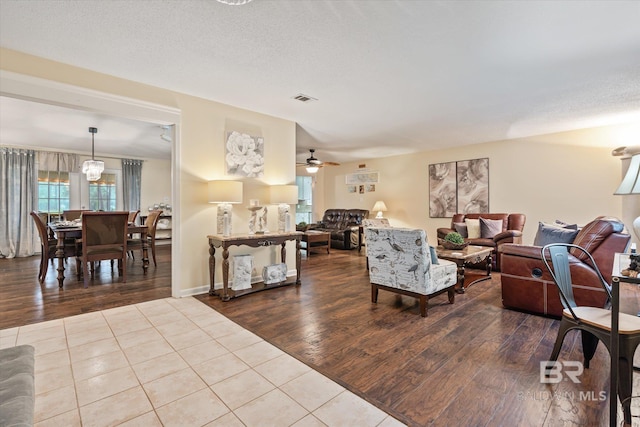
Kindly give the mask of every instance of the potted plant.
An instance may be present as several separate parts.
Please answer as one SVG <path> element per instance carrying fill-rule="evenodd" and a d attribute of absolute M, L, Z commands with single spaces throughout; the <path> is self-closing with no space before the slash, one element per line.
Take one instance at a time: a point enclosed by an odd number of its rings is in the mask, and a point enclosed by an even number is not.
<path fill-rule="evenodd" d="M 446 235 L 444 239 L 439 239 L 439 243 L 446 249 L 457 250 L 462 249 L 467 246 L 467 244 L 461 234 L 455 232 L 451 232 Z"/>
<path fill-rule="evenodd" d="M 296 231 L 303 231 L 303 232 L 307 230 L 308 226 L 308 225 L 306 222 L 302 221 L 296 225 Z"/>

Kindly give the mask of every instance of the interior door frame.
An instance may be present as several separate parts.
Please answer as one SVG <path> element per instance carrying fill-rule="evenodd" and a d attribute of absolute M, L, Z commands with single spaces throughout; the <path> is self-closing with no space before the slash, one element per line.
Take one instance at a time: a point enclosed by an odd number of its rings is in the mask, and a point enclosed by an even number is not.
<path fill-rule="evenodd" d="M 172 209 L 172 223 L 180 225 L 180 189 L 178 183 L 178 179 L 180 167 L 180 138 L 179 125 L 181 121 L 181 110 L 177 108 L 153 103 L 84 88 L 3 70 L 0 70 L 0 95 L 75 109 L 90 111 L 112 116 L 171 126 L 173 141 L 171 153 L 171 188 L 173 204 Z M 178 266 L 181 265 L 181 257 L 179 249 L 181 240 L 180 226 L 172 229 L 171 268 L 171 292 L 173 297 L 180 297 Z"/>

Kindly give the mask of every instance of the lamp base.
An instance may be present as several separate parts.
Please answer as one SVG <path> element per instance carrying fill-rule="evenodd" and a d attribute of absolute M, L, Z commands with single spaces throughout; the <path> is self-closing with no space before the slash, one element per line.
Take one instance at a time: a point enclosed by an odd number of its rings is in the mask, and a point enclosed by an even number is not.
<path fill-rule="evenodd" d="M 382 211 L 379 211 L 376 216 L 375 219 L 381 219 L 383 218 L 383 214 Z"/>
<path fill-rule="evenodd" d="M 222 234 L 225 236 L 229 236 L 231 233 L 231 221 L 232 205 L 227 203 L 223 203 L 218 205 L 217 212 L 217 234 Z M 225 225 L 225 212 L 227 215 L 227 222 Z"/>

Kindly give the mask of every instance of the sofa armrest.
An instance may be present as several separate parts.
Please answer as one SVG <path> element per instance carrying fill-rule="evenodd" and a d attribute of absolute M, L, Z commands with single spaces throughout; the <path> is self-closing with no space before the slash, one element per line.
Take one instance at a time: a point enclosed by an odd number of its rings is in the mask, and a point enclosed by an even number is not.
<path fill-rule="evenodd" d="M 522 244 L 522 237 L 523 233 L 521 231 L 513 230 L 506 230 L 495 235 L 493 239 L 496 244 L 496 246 L 508 243 Z"/>
<path fill-rule="evenodd" d="M 437 237 L 442 239 L 448 234 L 452 232 L 456 232 L 456 230 L 449 228 L 438 228 L 437 231 Z"/>
<path fill-rule="evenodd" d="M 537 246 L 533 246 L 517 244 L 505 244 L 501 246 L 501 252 L 503 256 L 507 254 L 517 256 L 530 258 L 537 259 L 541 259 L 541 247 Z"/>

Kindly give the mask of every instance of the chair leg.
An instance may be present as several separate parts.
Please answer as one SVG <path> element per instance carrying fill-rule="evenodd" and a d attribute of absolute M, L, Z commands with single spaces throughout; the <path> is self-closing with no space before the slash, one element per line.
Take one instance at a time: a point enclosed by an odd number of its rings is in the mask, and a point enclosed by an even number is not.
<path fill-rule="evenodd" d="M 420 311 L 421 317 L 427 317 L 427 312 L 428 296 L 426 295 L 420 295 L 419 298 Z"/>
<path fill-rule="evenodd" d="M 83 276 L 84 288 L 88 288 L 89 278 L 89 267 L 87 262 L 85 261 L 83 261 Z M 91 261 L 91 268 L 93 271 L 93 264 Z"/>
<path fill-rule="evenodd" d="M 155 241 L 153 240 L 152 239 L 151 243 L 152 259 L 153 257 L 154 266 L 157 266 L 156 259 Z"/>
<path fill-rule="evenodd" d="M 450 304 L 454 304 L 456 292 L 454 287 L 452 287 L 447 291 L 448 297 L 448 299 Z"/>
<path fill-rule="evenodd" d="M 376 285 L 375 284 L 371 284 L 371 299 L 372 303 L 377 303 L 378 295 L 378 289 Z"/>
<path fill-rule="evenodd" d="M 590 361 L 593 357 L 597 348 L 599 340 L 596 336 L 585 330 L 582 330 L 581 333 L 582 344 L 584 359 L 584 368 L 589 369 Z"/>
<path fill-rule="evenodd" d="M 551 356 L 550 355 L 549 361 L 553 362 L 557 361 L 565 336 L 571 326 L 571 324 L 563 317 L 559 328 L 558 333 Z M 546 367 L 546 375 L 548 376 L 550 370 L 554 368 L 551 364 Z"/>

